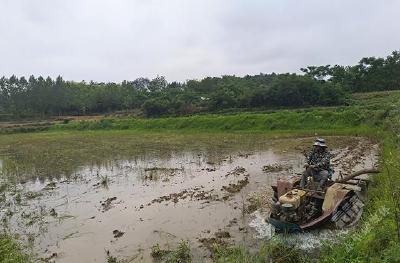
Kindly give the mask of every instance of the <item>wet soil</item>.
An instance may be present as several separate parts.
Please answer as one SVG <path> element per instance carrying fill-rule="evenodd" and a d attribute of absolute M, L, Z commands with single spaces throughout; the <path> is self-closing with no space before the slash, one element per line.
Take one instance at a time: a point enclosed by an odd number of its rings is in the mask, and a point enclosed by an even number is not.
<path fill-rule="evenodd" d="M 152 261 L 151 248 L 156 244 L 166 251 L 182 240 L 189 240 L 194 261 L 210 261 L 212 243 L 243 245 L 256 248 L 260 234 L 260 224 L 255 223 L 255 217 L 268 210 L 269 188 L 280 177 L 295 175 L 301 172 L 304 161 L 303 151 L 310 146 L 314 138 L 287 138 L 283 139 L 272 139 L 262 144 L 242 144 L 237 148 L 228 147 L 223 149 L 207 150 L 207 143 L 193 147 L 179 147 L 167 150 L 168 154 L 161 154 L 164 149 L 158 149 L 157 144 L 149 140 L 148 150 L 130 155 L 117 156 L 111 161 L 87 164 L 74 168 L 73 174 L 36 179 L 33 173 L 25 180 L 5 181 L 9 166 L 2 170 L 2 184 L 9 184 L 1 193 L 4 197 L 0 207 L 1 228 L 6 231 L 19 234 L 22 240 L 31 245 L 34 256 L 60 262 L 105 262 L 108 253 L 135 262 Z M 378 147 L 375 143 L 365 138 L 351 137 L 327 137 L 328 144 L 332 145 L 333 161 L 337 176 L 342 176 L 361 168 L 370 167 L 376 162 Z M 33 166 L 30 171 L 44 169 Z"/>

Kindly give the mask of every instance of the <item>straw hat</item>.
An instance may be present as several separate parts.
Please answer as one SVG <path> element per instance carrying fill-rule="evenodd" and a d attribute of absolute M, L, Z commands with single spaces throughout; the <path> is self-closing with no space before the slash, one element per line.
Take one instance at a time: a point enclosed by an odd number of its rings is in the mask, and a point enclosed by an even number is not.
<path fill-rule="evenodd" d="M 313 146 L 327 147 L 327 145 L 325 141 L 325 139 L 319 138 L 317 138 L 314 143 Z"/>

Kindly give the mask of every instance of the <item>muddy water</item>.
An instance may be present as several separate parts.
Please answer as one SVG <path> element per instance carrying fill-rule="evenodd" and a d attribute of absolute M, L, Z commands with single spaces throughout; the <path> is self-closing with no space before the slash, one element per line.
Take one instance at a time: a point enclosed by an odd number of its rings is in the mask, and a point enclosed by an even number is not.
<path fill-rule="evenodd" d="M 231 237 L 224 239 L 226 243 L 239 245 L 256 246 L 258 233 L 253 214 L 248 213 L 248 198 L 250 193 L 263 191 L 281 176 L 289 176 L 301 172 L 304 158 L 300 151 L 312 142 L 313 138 L 275 140 L 259 145 L 246 144 L 238 149 L 217 150 L 213 153 L 187 147 L 180 148 L 165 155 L 158 153 L 136 154 L 95 164 L 87 164 L 80 167 L 70 176 L 55 176 L 59 179 L 31 180 L 16 184 L 6 192 L 1 208 L 0 216 L 3 220 L 3 227 L 7 232 L 20 234 L 22 240 L 30 244 L 36 257 L 47 257 L 56 252 L 55 262 L 105 262 L 107 251 L 113 255 L 136 262 L 151 261 L 151 246 L 158 243 L 163 248 L 173 248 L 181 240 L 189 240 L 195 262 L 208 260 L 209 252 L 199 240 L 214 237 L 216 232 L 227 231 Z M 348 144 L 348 138 L 332 137 L 333 149 L 337 173 L 347 173 L 355 169 L 371 166 L 376 160 L 377 146 L 362 138 L 355 138 Z M 267 172 L 263 171 L 264 165 L 279 165 L 279 169 Z"/>

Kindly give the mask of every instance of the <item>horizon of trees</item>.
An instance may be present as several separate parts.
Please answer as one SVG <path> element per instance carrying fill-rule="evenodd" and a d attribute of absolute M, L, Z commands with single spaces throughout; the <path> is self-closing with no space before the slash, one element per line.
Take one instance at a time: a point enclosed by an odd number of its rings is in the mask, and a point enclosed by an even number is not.
<path fill-rule="evenodd" d="M 203 112 L 214 112 L 220 110 L 234 108 L 263 108 L 325 106 L 339 105 L 345 103 L 347 93 L 400 89 L 400 51 L 395 51 L 385 58 L 366 57 L 361 59 L 359 63 L 353 66 L 328 65 L 322 66 L 310 66 L 300 69 L 305 75 L 291 74 L 262 74 L 240 77 L 233 76 L 209 77 L 199 80 L 189 80 L 185 82 L 168 82 L 163 76 L 158 76 L 153 79 L 139 78 L 133 81 L 124 81 L 120 83 L 108 83 L 64 81 L 60 75 L 55 79 L 30 76 L 29 78 L 12 76 L 8 78 L 4 77 L 0 78 L 0 114 L 11 115 L 16 118 L 20 117 L 100 114 L 118 111 L 139 111 L 150 117 L 168 115 L 185 115 Z"/>
<path fill-rule="evenodd" d="M 400 89 L 400 50 L 398 51 L 394 51 L 385 58 L 375 57 L 363 57 L 356 65 L 350 66 L 333 65 L 315 66 L 309 66 L 306 68 L 301 68 L 301 71 L 305 73 L 306 76 L 309 76 L 317 80 L 322 80 L 327 81 L 341 85 L 343 89 L 349 92 L 365 92 L 387 90 L 393 90 Z"/>

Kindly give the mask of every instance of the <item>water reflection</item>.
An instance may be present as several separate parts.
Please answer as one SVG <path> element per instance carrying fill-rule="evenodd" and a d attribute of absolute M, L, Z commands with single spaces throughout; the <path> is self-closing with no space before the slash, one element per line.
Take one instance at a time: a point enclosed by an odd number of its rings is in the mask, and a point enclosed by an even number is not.
<path fill-rule="evenodd" d="M 137 160 L 145 161 L 150 165 L 153 160 L 165 160 L 177 158 L 181 159 L 190 152 L 194 152 L 199 155 L 197 158 L 187 157 L 199 163 L 204 162 L 215 163 L 217 166 L 223 159 L 228 158 L 232 151 L 238 151 L 242 148 L 251 151 L 264 148 L 271 143 L 267 141 L 255 143 L 255 141 L 241 136 L 218 136 L 216 135 L 209 138 L 201 138 L 197 139 L 190 137 L 183 137 L 173 141 L 161 140 L 155 143 L 153 139 L 144 139 L 128 137 L 125 141 L 119 141 L 114 138 L 106 143 L 111 144 L 104 148 L 104 141 L 101 137 L 96 141 L 91 143 L 85 148 L 80 148 L 79 144 L 49 141 L 48 143 L 35 144 L 33 143 L 28 147 L 24 144 L 13 145 L 0 152 L 0 169 L 2 176 L 14 182 L 23 182 L 38 179 L 43 182 L 47 179 L 56 179 L 73 177 L 82 167 L 92 167 L 92 169 L 113 165 L 121 160 L 137 162 Z M 61 139 L 67 141 L 69 138 Z M 63 143 L 65 148 L 62 147 Z"/>

